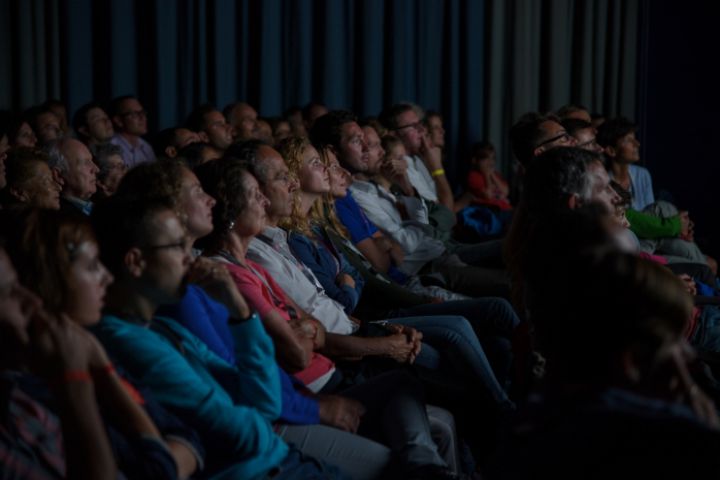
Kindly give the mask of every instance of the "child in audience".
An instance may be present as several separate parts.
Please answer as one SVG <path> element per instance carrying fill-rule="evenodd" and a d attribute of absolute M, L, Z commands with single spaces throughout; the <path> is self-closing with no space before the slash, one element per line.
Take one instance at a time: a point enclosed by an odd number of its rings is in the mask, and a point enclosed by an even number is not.
<path fill-rule="evenodd" d="M 474 144 L 471 149 L 470 162 L 471 169 L 468 175 L 468 191 L 473 195 L 473 203 L 481 205 L 491 206 L 500 211 L 512 210 L 512 206 L 509 202 L 509 188 L 507 182 L 496 168 L 496 155 L 494 146 L 488 142 L 480 142 Z"/>

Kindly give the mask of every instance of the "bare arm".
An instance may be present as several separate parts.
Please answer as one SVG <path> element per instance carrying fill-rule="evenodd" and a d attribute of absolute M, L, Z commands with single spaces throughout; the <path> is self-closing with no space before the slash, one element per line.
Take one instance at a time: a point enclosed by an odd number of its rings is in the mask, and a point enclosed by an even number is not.
<path fill-rule="evenodd" d="M 383 273 L 387 272 L 391 264 L 391 258 L 389 252 L 390 245 L 383 249 L 383 240 L 379 239 L 382 237 L 375 237 L 371 238 L 366 238 L 355 245 L 361 253 L 367 258 L 376 270 Z"/>
<path fill-rule="evenodd" d="M 432 146 L 426 135 L 422 140 L 421 154 L 424 161 L 431 174 L 436 187 L 438 197 L 438 201 L 452 211 L 454 211 L 454 199 L 453 194 L 445 173 L 439 173 L 440 170 L 443 170 L 442 159 L 442 152 L 440 148 Z"/>
<path fill-rule="evenodd" d="M 52 380 L 59 406 L 59 414 L 62 426 L 68 478 L 90 479 L 105 478 L 114 478 L 117 473 L 117 468 L 106 432 L 100 414 L 90 373 L 89 356 L 90 345 L 85 335 L 90 335 L 80 327 L 63 318 L 52 318 L 42 312 L 37 312 L 33 319 L 33 325 L 31 337 L 33 370 Z"/>

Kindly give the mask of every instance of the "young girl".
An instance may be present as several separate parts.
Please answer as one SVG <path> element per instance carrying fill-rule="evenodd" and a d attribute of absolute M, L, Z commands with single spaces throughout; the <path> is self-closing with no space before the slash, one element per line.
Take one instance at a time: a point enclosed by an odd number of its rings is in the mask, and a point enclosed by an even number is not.
<path fill-rule="evenodd" d="M 473 196 L 473 202 L 477 204 L 490 206 L 502 211 L 511 210 L 512 208 L 508 199 L 509 190 L 507 182 L 495 167 L 496 161 L 495 147 L 488 142 L 481 142 L 473 145 L 470 159 L 471 169 L 468 175 L 468 190 Z"/>

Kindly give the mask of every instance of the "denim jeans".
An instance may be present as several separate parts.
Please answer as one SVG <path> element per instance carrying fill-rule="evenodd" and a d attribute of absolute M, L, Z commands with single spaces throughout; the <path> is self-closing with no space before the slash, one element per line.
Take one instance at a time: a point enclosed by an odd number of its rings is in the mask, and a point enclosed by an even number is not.
<path fill-rule="evenodd" d="M 467 380 L 479 382 L 486 390 L 494 401 L 501 409 L 512 408 L 513 404 L 495 375 L 482 346 L 470 323 L 462 316 L 435 315 L 433 316 L 411 317 L 394 318 L 391 322 L 415 328 L 423 334 L 423 348 L 415 361 L 417 365 L 433 370 L 438 370 L 442 364 L 442 353 L 447 352 L 459 356 L 470 369 L 474 378 Z"/>

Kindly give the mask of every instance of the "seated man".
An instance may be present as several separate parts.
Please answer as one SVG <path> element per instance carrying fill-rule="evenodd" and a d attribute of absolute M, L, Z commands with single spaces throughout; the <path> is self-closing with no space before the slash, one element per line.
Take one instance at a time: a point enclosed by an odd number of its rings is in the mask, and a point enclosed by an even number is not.
<path fill-rule="evenodd" d="M 62 210 L 79 212 L 89 216 L 93 206 L 91 198 L 97 189 L 97 181 L 96 176 L 99 170 L 97 166 L 93 161 L 92 155 L 86 146 L 79 141 L 71 138 L 64 138 L 50 143 L 47 147 L 49 158 L 49 163 L 56 181 L 62 185 L 60 204 Z"/>
<path fill-rule="evenodd" d="M 428 212 L 425 203 L 418 198 L 405 195 L 400 196 L 407 221 L 395 204 L 397 198 L 384 187 L 370 182 L 370 175 L 379 175 L 383 151 L 374 129 L 368 126 L 363 130 L 350 112 L 334 111 L 318 119 L 310 136 L 319 148 L 332 147 L 340 163 L 353 174 L 353 192 L 335 202 L 341 221 L 348 226 L 359 223 L 365 215 L 373 225 L 378 225 L 385 235 L 385 241 L 391 239 L 395 245 L 391 247 L 394 262 L 405 275 L 414 275 L 423 270 L 427 272 L 438 272 L 449 290 L 473 296 L 506 296 L 508 289 L 507 280 L 500 269 L 480 268 L 479 265 L 500 266 L 500 241 L 471 245 L 463 245 L 446 238 L 438 229 L 428 224 Z M 371 251 L 377 244 L 375 239 L 359 238 L 352 233 L 355 229 L 349 228 L 353 241 L 380 271 L 387 271 L 388 266 L 382 265 L 378 255 Z M 366 132 L 372 145 L 372 150 L 365 138 Z M 357 212 L 361 208 L 365 211 L 360 217 Z"/>
<path fill-rule="evenodd" d="M 164 204 L 152 202 L 136 202 L 112 198 L 100 204 L 93 217 L 104 262 L 113 273 L 116 280 L 107 293 L 107 313 L 96 328 L 97 335 L 115 358 L 164 405 L 197 429 L 208 451 L 207 474 L 234 478 L 263 478 L 269 474 L 277 478 L 294 478 L 313 475 L 319 478 L 335 478 L 340 472 L 315 460 L 303 457 L 294 449 L 287 446 L 273 430 L 272 423 L 278 416 L 281 406 L 280 383 L 277 367 L 272 369 L 274 352 L 272 342 L 264 332 L 259 318 L 245 307 L 236 318 L 227 319 L 235 340 L 238 363 L 232 366 L 210 352 L 206 346 L 177 322 L 154 315 L 160 305 L 177 302 L 182 297 L 191 263 L 190 246 L 178 216 Z"/>

